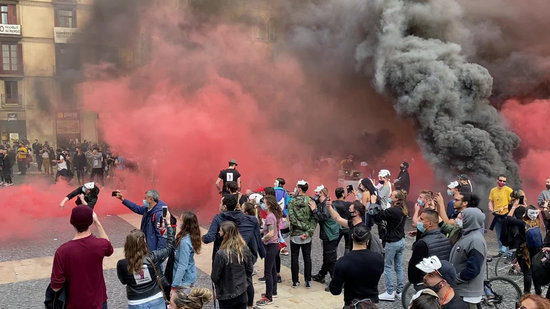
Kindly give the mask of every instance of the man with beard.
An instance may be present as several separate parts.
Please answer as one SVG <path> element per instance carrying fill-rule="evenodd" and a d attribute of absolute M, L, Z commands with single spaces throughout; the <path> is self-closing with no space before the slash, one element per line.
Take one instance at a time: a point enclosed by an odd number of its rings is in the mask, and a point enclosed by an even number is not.
<path fill-rule="evenodd" d="M 409 166 L 408 162 L 405 161 L 400 164 L 400 171 L 397 178 L 394 182 L 395 188 L 395 190 L 404 190 L 408 193 L 409 193 L 410 187 L 410 178 L 408 170 Z"/>

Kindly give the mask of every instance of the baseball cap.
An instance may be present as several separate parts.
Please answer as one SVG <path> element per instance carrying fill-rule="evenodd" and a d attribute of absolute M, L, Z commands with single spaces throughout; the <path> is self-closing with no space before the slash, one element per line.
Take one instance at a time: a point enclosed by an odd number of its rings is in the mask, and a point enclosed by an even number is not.
<path fill-rule="evenodd" d="M 464 174 L 460 174 L 458 177 L 459 180 L 469 180 L 468 176 Z"/>
<path fill-rule="evenodd" d="M 307 181 L 303 180 L 299 180 L 297 183 L 297 185 L 306 185 L 307 183 Z"/>
<path fill-rule="evenodd" d="M 454 189 L 458 187 L 459 185 L 458 181 L 453 181 L 449 183 L 447 187 L 450 189 Z"/>
<path fill-rule="evenodd" d="M 84 188 L 91 190 L 94 188 L 95 184 L 94 182 L 89 182 L 84 184 Z"/>
<path fill-rule="evenodd" d="M 229 162 L 229 164 L 231 164 L 238 165 L 236 159 L 231 159 Z"/>
<path fill-rule="evenodd" d="M 391 175 L 389 171 L 390 170 L 384 169 L 380 170 L 380 171 L 378 175 L 380 177 L 389 177 Z"/>
<path fill-rule="evenodd" d="M 93 223 L 93 209 L 86 205 L 80 205 L 73 208 L 71 213 L 70 222 L 74 227 L 81 230 L 86 229 Z"/>
<path fill-rule="evenodd" d="M 430 256 L 432 257 L 425 258 L 419 263 L 415 266 L 425 273 L 429 273 L 436 272 L 451 285 L 455 283 L 456 279 L 456 271 L 454 266 L 449 262 L 445 260 L 442 261 L 441 262 L 437 256 Z"/>
<path fill-rule="evenodd" d="M 317 193 L 323 191 L 321 190 L 325 189 L 324 185 L 321 185 L 317 187 L 315 187 L 317 188 L 313 191 Z"/>

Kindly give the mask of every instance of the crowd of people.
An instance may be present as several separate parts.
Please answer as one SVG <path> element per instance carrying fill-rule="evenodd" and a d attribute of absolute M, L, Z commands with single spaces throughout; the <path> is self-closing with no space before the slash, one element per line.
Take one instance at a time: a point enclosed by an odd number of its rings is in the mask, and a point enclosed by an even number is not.
<path fill-rule="evenodd" d="M 407 161 L 401 164 L 399 177 L 393 181 L 389 170 L 381 169 L 377 179 L 362 178 L 356 185 L 335 188 L 333 201 L 328 187 L 321 184 L 311 191 L 309 181 L 299 180 L 291 191 L 285 190 L 286 180 L 280 176 L 272 185 L 241 193 L 241 178 L 236 160 L 231 160 L 227 169 L 221 170 L 215 185 L 221 197 L 219 209 L 206 233 L 201 235 L 196 214 L 187 211 L 178 218 L 172 216 L 156 190 L 147 190 L 141 205 L 126 199 L 120 190 L 112 193 L 125 207 L 142 216 L 140 229 L 131 231 L 126 238 L 124 249 L 125 258 L 117 264 L 117 274 L 122 284 L 126 285 L 129 308 L 188 308 L 199 308 L 214 297 L 220 308 L 251 308 L 268 305 L 276 301 L 280 280 L 281 256 L 290 251 L 292 288 L 311 288 L 311 280 L 327 284 L 326 291 L 336 295 L 343 293 L 344 308 L 375 308 L 380 301 L 396 301 L 403 297 L 406 264 L 407 278 L 417 292 L 411 301 L 410 308 L 439 308 L 452 309 L 479 308 L 483 298 L 490 299 L 484 288 L 488 254 L 485 220 L 488 215 L 480 207 L 480 199 L 466 175 L 461 175 L 447 185 L 447 204 L 442 194 L 426 190 L 420 190 L 411 215 L 407 206 L 410 184 Z M 498 175 L 496 186 L 488 194 L 488 207 L 493 218 L 488 229 L 495 229 L 499 245 L 499 255 L 515 248 L 524 278 L 524 297 L 518 301 L 518 308 L 550 308 L 547 299 L 540 297 L 543 288 L 530 269 L 536 264 L 550 263 L 545 253 L 550 253 L 550 233 L 544 240 L 541 231 L 550 225 L 550 177 L 535 206 L 529 205 L 524 191 L 506 187 L 506 175 Z M 56 291 L 64 287 L 69 291 L 68 308 L 106 308 L 106 296 L 101 265 L 103 257 L 111 255 L 113 250 L 93 210 L 99 192 L 95 183 L 87 183 L 67 195 L 60 206 L 75 196 L 77 205 L 72 211 L 71 222 L 77 231 L 75 238 L 57 249 L 52 272 L 51 289 Z M 197 277 L 194 254 L 199 254 L 203 244 L 213 243 L 212 266 L 212 290 L 194 288 Z M 311 254 L 314 234 L 318 227 L 322 247 L 322 267 L 313 274 Z M 263 259 L 264 272 L 259 281 L 265 283 L 265 292 L 256 298 L 252 277 L 258 258 Z M 405 261 L 405 225 L 412 223 L 413 231 L 408 234 L 415 239 L 409 261 Z M 93 222 L 99 230 L 98 238 L 90 234 L 89 227 Z M 344 238 L 344 254 L 338 258 L 337 248 Z M 91 280 L 70 280 L 76 272 L 81 277 L 90 276 Z M 300 282 L 300 252 L 302 256 L 304 282 Z M 385 291 L 377 289 L 383 273 Z M 536 295 L 530 294 L 533 281 Z M 86 299 L 86 305 L 79 303 L 81 299 Z"/>
<path fill-rule="evenodd" d="M 31 164 L 35 164 L 39 172 L 44 175 L 53 177 L 57 183 L 60 178 L 69 183 L 74 178 L 79 185 L 89 181 L 95 181 L 105 186 L 106 179 L 112 178 L 116 170 L 120 170 L 125 168 L 127 164 L 126 160 L 121 156 L 111 153 L 107 145 L 92 144 L 86 141 L 81 143 L 76 140 L 71 140 L 67 143 L 54 150 L 48 141 L 41 143 L 36 139 L 32 144 L 26 140 L 14 143 L 12 147 L 10 144 L 0 145 L 0 186 L 9 186 L 13 185 L 12 177 L 13 175 L 13 168 L 17 162 L 18 175 L 26 175 Z"/>

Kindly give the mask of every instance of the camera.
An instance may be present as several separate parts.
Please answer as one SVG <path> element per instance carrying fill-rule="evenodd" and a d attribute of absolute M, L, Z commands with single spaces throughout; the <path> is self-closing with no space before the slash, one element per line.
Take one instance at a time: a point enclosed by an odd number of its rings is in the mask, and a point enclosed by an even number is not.
<path fill-rule="evenodd" d="M 119 191 L 112 191 L 112 196 L 115 197 L 117 196 L 118 192 Z"/>

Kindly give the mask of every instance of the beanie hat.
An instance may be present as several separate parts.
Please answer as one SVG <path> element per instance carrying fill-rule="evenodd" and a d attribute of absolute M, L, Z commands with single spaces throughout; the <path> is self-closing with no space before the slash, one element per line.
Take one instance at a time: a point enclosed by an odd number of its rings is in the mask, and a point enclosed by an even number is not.
<path fill-rule="evenodd" d="M 93 222 L 93 209 L 86 205 L 80 205 L 75 207 L 74 207 L 71 214 L 70 223 L 76 228 L 80 230 L 85 229 L 87 229 Z"/>

